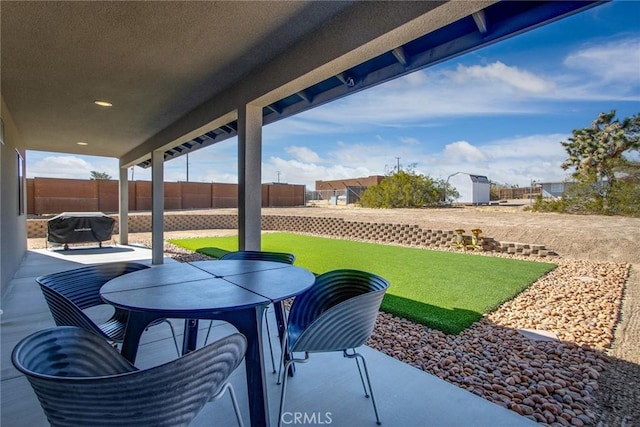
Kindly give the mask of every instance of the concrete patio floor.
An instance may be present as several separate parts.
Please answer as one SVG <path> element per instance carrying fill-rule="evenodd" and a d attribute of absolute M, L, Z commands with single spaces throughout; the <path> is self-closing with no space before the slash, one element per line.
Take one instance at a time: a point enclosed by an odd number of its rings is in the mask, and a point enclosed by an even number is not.
<path fill-rule="evenodd" d="M 144 247 L 132 246 L 78 247 L 65 251 L 58 249 L 29 250 L 1 303 L 2 314 L 0 318 L 1 345 L 0 423 L 3 427 L 24 426 L 46 426 L 47 422 L 35 395 L 25 378 L 11 364 L 11 351 L 18 341 L 31 333 L 55 325 L 35 279 L 39 275 L 76 268 L 86 264 L 132 260 L 150 264 L 151 251 Z M 365 346 L 361 350 L 367 359 L 382 424 L 389 427 L 428 426 L 504 426 L 514 427 L 536 425 L 532 421 L 442 380 Z M 306 417 L 306 425 L 363 426 L 376 426 L 371 401 L 364 397 L 357 370 L 353 361 L 345 359 L 339 354 L 312 355 L 309 364 L 297 364 L 297 373 L 288 383 L 285 425 L 302 424 Z M 169 329 L 166 325 L 157 325 L 143 335 L 136 365 L 145 368 L 167 362 L 176 356 Z M 228 395 L 219 400 L 208 404 L 193 422 L 192 426 L 237 426 Z M 240 407 L 248 426 L 247 389 L 244 366 L 240 366 L 230 378 L 238 396 Z M 276 426 L 281 387 L 276 384 L 276 375 L 267 367 L 268 392 L 272 424 Z M 215 337 L 221 337 L 235 330 L 231 325 L 217 321 L 213 329 Z M 173 319 L 176 331 L 182 333 L 183 320 Z M 200 343 L 204 338 L 208 321 L 201 323 Z M 90 315 L 105 316 L 104 311 L 97 310 Z M 168 257 L 164 262 L 176 262 Z M 301 414 L 296 423 L 295 413 Z"/>

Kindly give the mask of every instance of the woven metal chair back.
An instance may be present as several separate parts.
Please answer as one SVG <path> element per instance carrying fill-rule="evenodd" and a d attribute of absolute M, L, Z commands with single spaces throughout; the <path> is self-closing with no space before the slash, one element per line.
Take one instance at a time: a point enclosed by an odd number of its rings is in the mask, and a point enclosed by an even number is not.
<path fill-rule="evenodd" d="M 341 269 L 325 273 L 317 277 L 314 285 L 304 293 L 296 297 L 289 314 L 288 329 L 288 338 L 291 351 L 320 352 L 345 350 L 359 347 L 367 341 L 373 330 L 380 305 L 389 284 L 384 278 L 369 272 L 349 269 Z"/>
<path fill-rule="evenodd" d="M 13 350 L 12 361 L 15 367 L 27 377 L 39 400 L 51 426 L 187 426 L 211 397 L 215 395 L 224 387 L 229 376 L 241 362 L 246 350 L 246 340 L 243 335 L 236 333 L 163 365 L 144 370 L 138 370 L 125 359 L 104 340 L 91 332 L 75 327 L 58 327 L 40 331 L 22 340 Z"/>
<path fill-rule="evenodd" d="M 150 267 L 142 264 L 127 262 L 100 264 L 37 277 L 36 281 L 40 286 L 55 322 L 59 326 L 77 326 L 98 334 L 109 340 L 116 341 L 121 341 L 129 314 L 125 310 L 115 309 L 112 317 L 99 326 L 82 311 L 88 308 L 104 304 L 99 293 L 101 287 L 110 280 L 118 276 Z"/>
<path fill-rule="evenodd" d="M 289 264 L 294 264 L 296 256 L 294 254 L 281 252 L 259 251 L 236 251 L 234 252 L 230 252 L 222 256 L 219 260 L 257 260 L 277 262 Z"/>
<path fill-rule="evenodd" d="M 230 252 L 222 256 L 219 260 L 244 260 L 269 261 L 283 263 L 291 265 L 295 262 L 296 256 L 290 253 L 266 251 L 238 251 L 234 252 Z M 275 364 L 275 359 L 273 353 L 273 347 L 271 339 L 271 335 L 269 327 L 269 323 L 266 319 L 266 311 L 265 314 L 265 324 L 267 328 L 267 336 L 273 372 L 275 373 L 276 369 Z M 274 309 L 283 312 L 282 303 L 277 301 L 274 305 Z M 211 321 L 205 342 L 209 335 L 213 323 Z"/>

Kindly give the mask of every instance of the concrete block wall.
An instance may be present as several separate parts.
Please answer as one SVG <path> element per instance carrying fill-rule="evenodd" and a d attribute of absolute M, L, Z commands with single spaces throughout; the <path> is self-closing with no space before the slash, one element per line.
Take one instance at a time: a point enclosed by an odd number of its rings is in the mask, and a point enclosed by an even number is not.
<path fill-rule="evenodd" d="M 405 245 L 419 247 L 450 248 L 455 235 L 454 230 L 441 230 L 423 229 L 416 225 L 347 221 L 341 218 L 319 217 L 287 216 L 270 215 L 262 217 L 262 230 L 285 231 L 382 243 Z M 236 215 L 197 214 L 191 215 L 165 213 L 165 231 L 220 229 L 238 229 L 238 220 Z M 501 242 L 486 236 L 482 236 L 482 250 L 510 254 L 537 257 L 544 257 L 556 254 L 543 245 L 511 242 Z M 129 233 L 151 232 L 151 215 L 129 215 Z M 46 219 L 28 219 L 27 238 L 46 238 Z M 114 233 L 118 234 L 118 218 L 115 214 L 116 224 Z"/>
<path fill-rule="evenodd" d="M 421 247 L 450 248 L 455 235 L 454 230 L 442 230 L 422 229 L 416 225 L 380 223 L 352 222 L 337 218 L 278 216 L 264 216 L 262 220 L 262 229 L 267 230 L 301 232 L 318 235 L 344 238 Z M 555 254 L 543 245 L 511 242 L 501 242 L 490 237 L 482 236 L 482 250 L 486 251 L 531 256 L 544 257 Z M 465 236 L 470 240 L 472 236 Z"/>
<path fill-rule="evenodd" d="M 169 215 L 164 216 L 165 222 L 165 231 L 197 230 L 216 229 L 238 229 L 238 223 L 237 216 L 233 215 Z M 146 231 L 151 231 L 151 225 L 150 222 Z"/>

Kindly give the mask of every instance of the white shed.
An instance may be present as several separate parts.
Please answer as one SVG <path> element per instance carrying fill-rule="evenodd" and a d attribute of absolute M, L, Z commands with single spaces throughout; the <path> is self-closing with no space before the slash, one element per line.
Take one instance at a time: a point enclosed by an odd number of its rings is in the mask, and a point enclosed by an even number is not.
<path fill-rule="evenodd" d="M 455 202 L 457 203 L 470 204 L 488 204 L 490 201 L 490 182 L 486 176 L 458 172 L 450 176 L 447 181 L 453 187 L 459 192 L 460 196 Z"/>

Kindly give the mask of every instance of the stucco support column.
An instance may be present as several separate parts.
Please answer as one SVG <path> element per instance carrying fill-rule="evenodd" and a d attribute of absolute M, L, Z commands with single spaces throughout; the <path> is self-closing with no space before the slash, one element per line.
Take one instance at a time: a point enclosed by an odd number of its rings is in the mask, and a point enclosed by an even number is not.
<path fill-rule="evenodd" d="M 152 240 L 152 264 L 163 264 L 163 255 L 164 238 L 163 234 L 164 222 L 164 167 L 164 150 L 154 150 L 152 153 Z"/>
<path fill-rule="evenodd" d="M 245 105 L 238 110 L 238 205 L 239 245 L 239 250 L 261 250 L 261 215 L 262 193 L 261 183 L 262 127 L 262 108 L 254 105 Z"/>
<path fill-rule="evenodd" d="M 119 244 L 124 245 L 128 245 L 128 218 L 129 202 L 128 179 L 128 168 L 124 167 L 120 167 L 119 172 Z"/>

